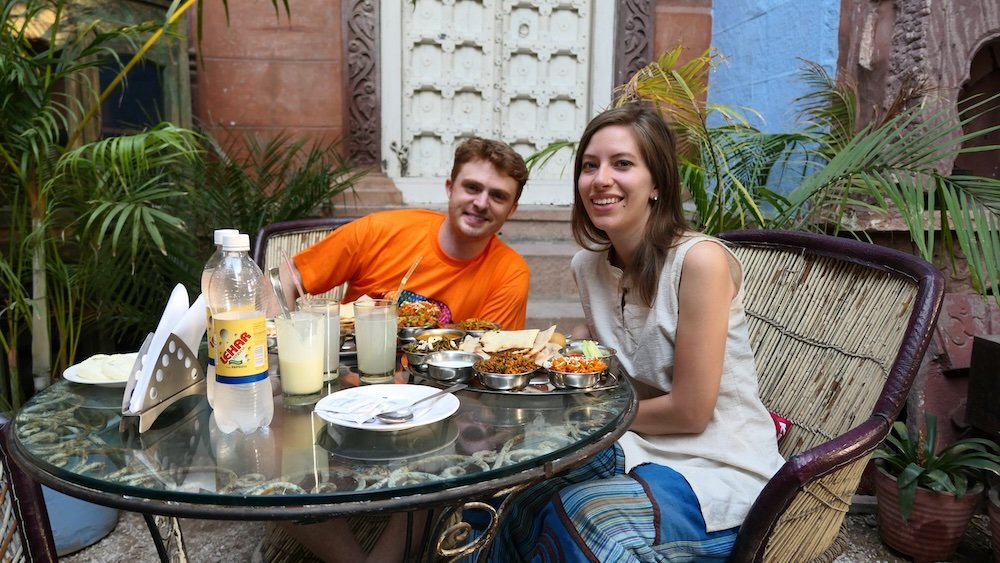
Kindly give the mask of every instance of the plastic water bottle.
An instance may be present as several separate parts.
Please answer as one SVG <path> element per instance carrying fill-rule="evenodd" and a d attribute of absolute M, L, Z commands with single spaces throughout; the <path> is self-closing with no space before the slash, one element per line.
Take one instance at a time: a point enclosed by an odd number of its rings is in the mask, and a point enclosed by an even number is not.
<path fill-rule="evenodd" d="M 267 480 L 276 479 L 281 475 L 281 457 L 277 455 L 275 432 L 268 426 L 246 434 L 239 432 L 223 433 L 218 425 L 216 409 L 209 419 L 208 431 L 213 454 L 217 465 L 221 471 L 217 472 L 217 481 L 206 486 L 209 490 L 215 485 L 215 491 L 231 484 L 230 475 L 262 474 Z"/>
<path fill-rule="evenodd" d="M 214 411 L 216 423 L 221 431 L 228 434 L 238 428 L 247 434 L 270 424 L 273 414 L 273 401 L 268 373 L 268 360 L 265 323 L 264 280 L 262 272 L 249 256 L 249 236 L 245 234 L 224 235 L 222 260 L 210 278 L 209 291 L 216 345 L 216 387 L 214 393 Z"/>
<path fill-rule="evenodd" d="M 228 234 L 239 234 L 238 229 L 216 229 L 213 234 L 215 249 L 205 265 L 201 278 L 201 292 L 205 297 L 207 321 L 208 349 L 208 363 L 206 376 L 207 388 L 207 399 L 210 406 L 214 406 L 214 395 L 216 370 L 215 363 L 214 334 L 212 328 L 212 321 L 211 304 L 209 298 L 209 284 L 212 274 L 222 260 L 222 251 L 223 237 Z"/>

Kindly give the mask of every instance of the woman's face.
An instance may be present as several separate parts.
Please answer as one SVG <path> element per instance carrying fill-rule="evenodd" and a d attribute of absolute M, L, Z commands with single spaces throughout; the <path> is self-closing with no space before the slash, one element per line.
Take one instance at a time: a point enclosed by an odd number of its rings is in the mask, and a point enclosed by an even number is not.
<path fill-rule="evenodd" d="M 643 235 L 646 222 L 651 212 L 651 200 L 659 194 L 653 185 L 652 176 L 642 156 L 634 133 L 630 127 L 612 124 L 597 131 L 583 150 L 582 164 L 577 188 L 586 211 L 596 227 L 607 233 L 613 244 L 620 244 L 635 236 L 638 241 Z"/>

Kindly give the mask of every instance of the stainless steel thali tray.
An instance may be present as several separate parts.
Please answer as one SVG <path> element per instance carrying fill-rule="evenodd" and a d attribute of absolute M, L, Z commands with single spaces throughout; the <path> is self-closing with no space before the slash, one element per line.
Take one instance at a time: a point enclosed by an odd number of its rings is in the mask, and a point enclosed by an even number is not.
<path fill-rule="evenodd" d="M 599 392 L 612 389 L 618 386 L 623 376 L 610 370 L 606 371 L 594 386 L 587 388 L 557 388 L 550 382 L 547 370 L 539 369 L 535 373 L 528 386 L 519 390 L 499 390 L 488 387 L 482 384 L 477 377 L 473 377 L 467 382 L 469 386 L 466 390 L 471 391 L 494 394 L 528 396 L 563 395 Z M 423 382 L 438 387 L 444 388 L 454 382 L 440 381 L 430 378 L 426 375 L 407 368 L 411 375 Z"/>

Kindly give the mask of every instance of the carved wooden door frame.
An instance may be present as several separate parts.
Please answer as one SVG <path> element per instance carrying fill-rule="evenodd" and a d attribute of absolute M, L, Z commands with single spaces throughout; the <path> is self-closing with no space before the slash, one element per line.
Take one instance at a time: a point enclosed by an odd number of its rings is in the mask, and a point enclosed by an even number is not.
<path fill-rule="evenodd" d="M 381 111 L 379 82 L 380 64 L 379 48 L 380 0 L 342 0 L 342 9 L 345 69 L 345 147 L 347 155 L 359 164 L 383 167 L 381 151 Z M 625 79 L 652 59 L 655 0 L 625 0 L 618 3 L 614 62 L 616 83 L 620 83 Z M 596 0 L 601 2 L 614 0 Z"/>

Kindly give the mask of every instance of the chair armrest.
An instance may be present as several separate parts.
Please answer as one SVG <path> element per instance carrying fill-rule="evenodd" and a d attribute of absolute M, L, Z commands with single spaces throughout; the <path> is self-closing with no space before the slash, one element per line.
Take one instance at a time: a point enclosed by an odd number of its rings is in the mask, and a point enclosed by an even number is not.
<path fill-rule="evenodd" d="M 829 441 L 794 456 L 785 463 L 766 485 L 752 506 L 740 530 L 730 561 L 735 562 L 761 561 L 768 541 L 780 517 L 784 515 L 794 499 L 811 483 L 851 463 L 866 457 L 879 445 L 891 426 L 891 421 L 880 415 L 874 415 L 855 428 Z"/>

